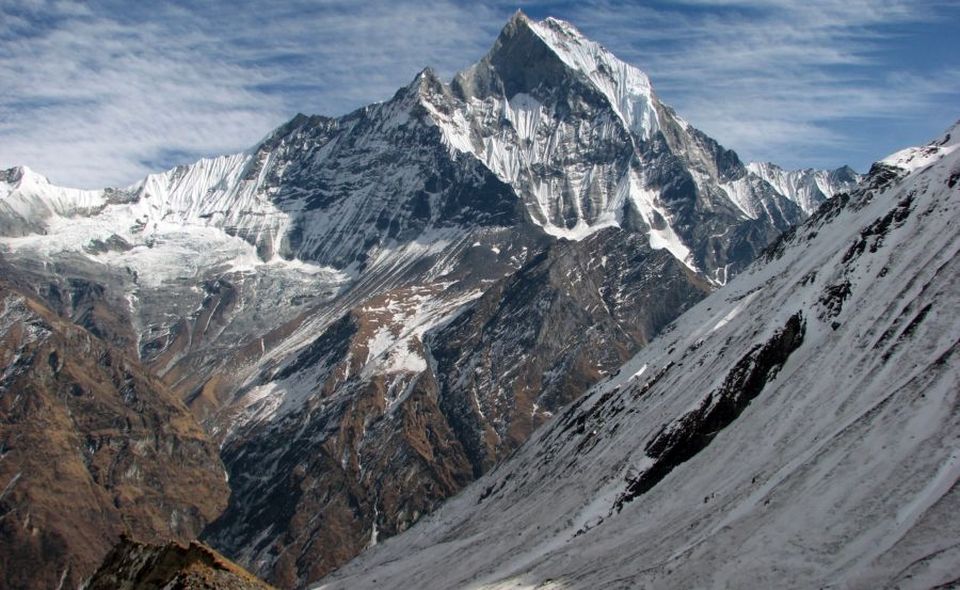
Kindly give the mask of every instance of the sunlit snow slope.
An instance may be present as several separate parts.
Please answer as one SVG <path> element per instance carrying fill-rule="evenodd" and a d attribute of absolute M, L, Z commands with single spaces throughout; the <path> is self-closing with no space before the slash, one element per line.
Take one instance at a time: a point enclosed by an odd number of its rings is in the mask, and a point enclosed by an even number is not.
<path fill-rule="evenodd" d="M 674 326 L 603 383 L 544 427 L 513 457 L 402 536 L 377 546 L 328 579 L 322 588 L 583 588 L 772 587 L 927 588 L 960 582 L 960 258 L 960 156 L 960 124 L 929 145 L 899 152 L 875 166 L 854 195 L 837 198 L 773 247 L 757 264 L 682 316 Z"/>

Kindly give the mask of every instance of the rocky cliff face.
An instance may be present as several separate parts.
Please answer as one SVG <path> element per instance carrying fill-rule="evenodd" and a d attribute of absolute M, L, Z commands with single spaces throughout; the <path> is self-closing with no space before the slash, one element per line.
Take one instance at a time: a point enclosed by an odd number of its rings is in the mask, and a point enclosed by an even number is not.
<path fill-rule="evenodd" d="M 34 295 L 10 283 L 14 273 L 6 265 L 0 287 L 0 443 L 0 557 L 2 586 L 13 588 L 75 587 L 90 574 L 122 533 L 146 540 L 193 539 L 223 508 L 229 492 L 216 450 L 184 405 L 170 393 L 161 380 L 144 369 L 134 358 L 53 312 Z"/>
<path fill-rule="evenodd" d="M 181 166 L 121 190 L 77 191 L 55 187 L 33 171 L 15 168 L 0 177 L 0 246 L 38 294 L 59 312 L 136 356 L 187 403 L 221 445 L 233 492 L 228 509 L 205 533 L 207 541 L 279 585 L 292 588 L 318 578 L 363 549 L 406 528 L 514 450 L 541 424 L 642 347 L 672 320 L 738 271 L 805 212 L 792 199 L 743 166 L 737 156 L 684 121 L 659 100 L 646 76 L 559 20 L 531 21 L 519 12 L 504 29 L 487 55 L 446 84 L 427 69 L 389 100 L 336 119 L 298 115 L 249 151 Z"/>
<path fill-rule="evenodd" d="M 557 242 L 510 275 L 479 290 L 464 291 L 446 282 L 393 289 L 361 303 L 321 332 L 301 352 L 263 373 L 235 407 L 242 407 L 222 450 L 235 492 L 227 511 L 206 533 L 211 542 L 287 587 L 322 574 L 378 540 L 402 531 L 514 449 L 556 411 L 618 365 L 679 312 L 704 297 L 708 285 L 666 252 L 649 250 L 642 237 L 609 229 L 580 242 Z"/>

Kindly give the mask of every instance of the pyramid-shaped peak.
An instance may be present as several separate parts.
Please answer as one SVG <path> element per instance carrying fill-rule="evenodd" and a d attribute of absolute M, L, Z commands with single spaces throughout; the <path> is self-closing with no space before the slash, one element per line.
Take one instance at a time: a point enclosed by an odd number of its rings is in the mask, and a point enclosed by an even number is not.
<path fill-rule="evenodd" d="M 498 41 L 514 38 L 526 31 L 528 35 L 533 22 L 523 11 L 518 9 L 507 22 L 501 30 L 498 36 Z"/>
<path fill-rule="evenodd" d="M 575 85 L 588 101 L 600 100 L 608 103 L 629 129 L 647 139 L 659 129 L 656 101 L 649 78 L 644 72 L 620 60 L 599 44 L 587 38 L 571 24 L 560 19 L 549 17 L 541 21 L 532 21 L 519 10 L 502 30 L 491 49 L 481 61 L 458 74 L 451 83 L 454 94 L 462 99 L 502 96 L 509 99 L 518 94 L 529 94 L 535 97 L 545 88 L 557 88 Z"/>
<path fill-rule="evenodd" d="M 622 82 L 631 86 L 631 91 L 639 90 L 645 94 L 651 92 L 651 84 L 646 74 L 637 68 L 620 60 L 600 44 L 588 38 L 571 23 L 555 17 L 548 17 L 540 21 L 533 21 L 519 9 L 503 28 L 493 46 L 483 61 L 492 64 L 499 70 L 504 71 L 508 65 L 550 68 L 549 62 L 558 60 L 568 69 L 595 82 L 601 77 L 612 78 L 610 82 L 614 84 Z M 483 62 L 466 72 L 483 65 Z"/>
<path fill-rule="evenodd" d="M 415 78 L 415 83 L 421 84 L 426 83 L 434 83 L 440 81 L 439 77 L 436 72 L 432 67 L 427 66 L 420 71 Z"/>
<path fill-rule="evenodd" d="M 530 21 L 529 17 L 524 13 L 522 9 L 517 9 L 511 17 L 507 24 L 507 26 L 513 25 L 528 24 Z"/>
<path fill-rule="evenodd" d="M 426 67 L 419 72 L 405 89 L 401 90 L 398 94 L 408 97 L 415 97 L 419 98 L 431 94 L 447 94 L 448 92 L 443 82 L 439 77 L 435 70 L 430 67 Z"/>
<path fill-rule="evenodd" d="M 536 21 L 532 19 L 526 14 L 522 10 L 518 9 L 506 24 L 502 30 L 501 35 L 505 34 L 509 35 L 521 29 L 533 30 L 535 32 L 543 32 L 546 28 L 574 39 L 581 39 L 586 40 L 586 37 L 570 22 L 551 16 L 547 17 L 541 21 Z"/>
<path fill-rule="evenodd" d="M 435 70 L 430 67 L 425 67 L 417 73 L 407 85 L 400 88 L 388 102 L 388 104 L 409 104 L 418 103 L 422 100 L 424 96 L 432 94 L 446 94 L 448 93 L 443 82 L 439 77 Z"/>

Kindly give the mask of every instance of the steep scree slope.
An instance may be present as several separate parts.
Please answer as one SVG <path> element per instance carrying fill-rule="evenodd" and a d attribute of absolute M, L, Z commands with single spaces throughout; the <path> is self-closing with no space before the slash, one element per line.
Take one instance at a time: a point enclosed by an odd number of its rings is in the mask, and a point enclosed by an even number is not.
<path fill-rule="evenodd" d="M 956 224 L 960 208 L 960 123 L 930 145 L 904 150 L 876 164 L 855 193 L 834 200 L 768 250 L 758 263 L 693 308 L 618 371 L 536 433 L 519 451 L 403 535 L 382 543 L 328 578 L 319 588 L 575 588 L 778 587 L 923 588 L 955 586 L 960 580 L 960 450 L 960 312 L 960 236 Z"/>

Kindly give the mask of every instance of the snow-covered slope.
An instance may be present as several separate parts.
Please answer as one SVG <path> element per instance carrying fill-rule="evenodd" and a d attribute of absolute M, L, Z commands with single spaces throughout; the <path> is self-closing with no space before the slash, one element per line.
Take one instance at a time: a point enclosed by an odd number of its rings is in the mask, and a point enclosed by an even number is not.
<path fill-rule="evenodd" d="M 913 171 L 927 167 L 938 162 L 947 154 L 954 152 L 960 145 L 960 121 L 945 132 L 945 134 L 933 142 L 924 146 L 905 148 L 883 159 L 880 163 L 884 165 L 906 170 Z M 955 184 L 956 177 L 952 175 L 948 182 L 952 188 Z"/>
<path fill-rule="evenodd" d="M 51 184 L 49 180 L 26 167 L 19 167 L 0 171 L 0 235 L 24 235 L 44 230 L 43 222 L 53 216 L 67 217 L 86 213 L 90 214 L 101 210 L 106 203 L 108 197 L 104 191 L 91 191 L 58 187 Z"/>
<path fill-rule="evenodd" d="M 771 185 L 780 193 L 801 207 L 806 214 L 810 215 L 824 202 L 838 193 L 851 191 L 861 180 L 860 175 L 850 168 L 845 166 L 832 170 L 801 169 L 789 171 L 771 163 L 753 162 L 746 165 L 748 170 Z"/>
<path fill-rule="evenodd" d="M 383 542 L 323 582 L 321 588 L 433 588 L 760 587 L 931 588 L 960 582 L 960 357 L 960 158 L 955 127 L 930 145 L 901 152 L 875 165 L 858 191 L 832 200 L 811 219 L 772 247 L 760 262 L 682 316 L 670 330 L 541 430 L 516 454 L 402 536 Z"/>

